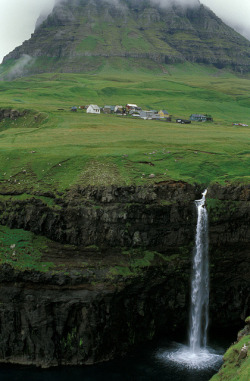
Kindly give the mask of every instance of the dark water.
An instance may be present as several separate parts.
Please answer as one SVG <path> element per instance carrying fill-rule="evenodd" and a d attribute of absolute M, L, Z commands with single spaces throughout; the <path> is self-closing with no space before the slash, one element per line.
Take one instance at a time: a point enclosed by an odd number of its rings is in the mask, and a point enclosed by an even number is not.
<path fill-rule="evenodd" d="M 81 381 L 174 381 L 208 381 L 217 371 L 220 367 L 222 362 L 222 357 L 219 357 L 219 361 L 207 368 L 203 369 L 191 369 L 171 361 L 163 359 L 161 355 L 171 353 L 181 346 L 176 343 L 163 340 L 139 348 L 125 358 L 92 366 L 54 368 L 46 370 L 39 369 L 32 367 L 21 367 L 6 365 L 0 365 L 0 380 L 3 381 Z M 225 343 L 221 344 L 215 343 L 211 343 L 214 353 L 222 355 L 225 351 Z"/>

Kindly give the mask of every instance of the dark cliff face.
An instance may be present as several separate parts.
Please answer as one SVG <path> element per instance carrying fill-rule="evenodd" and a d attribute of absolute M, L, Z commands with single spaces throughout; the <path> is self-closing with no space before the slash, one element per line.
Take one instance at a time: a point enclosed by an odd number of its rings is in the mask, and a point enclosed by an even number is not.
<path fill-rule="evenodd" d="M 200 198 L 202 188 L 182 183 L 170 182 L 149 187 L 76 188 L 74 193 L 54 198 L 54 206 L 47 206 L 36 193 L 30 200 L 15 201 L 2 193 L 0 204 L 0 223 L 46 235 L 53 239 L 50 249 L 44 253 L 44 257 L 55 264 L 53 270 L 43 272 L 31 270 L 19 271 L 6 264 L 1 266 L 0 319 L 1 361 L 48 366 L 62 364 L 84 364 L 106 360 L 125 353 L 134 344 L 150 339 L 159 334 L 170 335 L 176 331 L 185 333 L 188 323 L 190 269 L 196 222 L 196 213 L 193 200 Z M 211 274 L 210 325 L 217 328 L 237 326 L 249 313 L 249 294 L 250 188 L 246 186 L 230 187 L 213 186 L 208 190 L 207 201 L 210 223 L 210 270 Z"/>
<path fill-rule="evenodd" d="M 164 329 L 165 334 L 171 334 L 177 326 L 185 325 L 183 318 L 183 310 L 186 306 L 185 293 L 185 282 L 181 273 L 175 274 L 169 269 L 153 269 L 142 272 L 140 276 L 125 281 L 117 277 L 104 283 L 97 280 L 84 284 L 79 278 L 75 284 L 64 284 L 65 280 L 63 276 L 48 283 L 38 274 L 27 274 L 21 282 L 8 268 L 2 268 L 1 297 L 0 315 L 1 319 L 1 338 L 0 361 L 49 366 L 64 364 L 88 364 L 106 360 L 125 354 L 134 344 L 152 339 L 155 335 Z"/>
<path fill-rule="evenodd" d="M 241 305 L 240 310 L 240 318 L 244 320 L 249 313 L 250 299 L 249 300 L 250 286 L 249 282 L 250 276 L 250 257 L 249 253 L 250 231 L 249 223 L 250 209 L 250 186 L 232 186 L 223 187 L 214 185 L 210 189 L 208 198 L 209 224 L 210 248 L 211 272 L 211 295 L 210 306 L 212 310 L 216 311 L 216 304 L 220 311 L 219 316 L 224 321 L 228 319 L 236 322 L 239 315 L 238 307 Z M 218 318 L 218 312 L 211 316 L 211 323 Z M 240 299 L 243 294 L 244 303 L 242 305 Z"/>
<path fill-rule="evenodd" d="M 193 231 L 189 224 L 193 224 L 192 212 L 193 208 L 190 199 L 194 200 L 199 194 L 199 189 L 185 183 L 172 183 L 150 187 L 135 186 L 129 187 L 117 187 L 113 186 L 100 188 L 90 187 L 82 189 L 78 188 L 66 198 L 56 198 L 55 203 L 57 208 L 52 209 L 37 198 L 20 201 L 7 200 L 6 202 L 0 202 L 0 207 L 3 213 L 0 212 L 0 222 L 13 228 L 22 228 L 38 234 L 43 234 L 52 239 L 59 242 L 85 246 L 92 245 L 97 245 L 101 247 L 147 247 L 162 251 L 166 248 L 184 244 L 192 239 Z"/>
<path fill-rule="evenodd" d="M 5 362 L 13 362 L 46 366 L 65 364 L 82 364 L 106 360 L 125 353 L 134 344 L 148 340 L 163 331 L 168 335 L 186 325 L 186 312 L 189 301 L 188 291 L 190 260 L 188 253 L 188 247 L 193 239 L 193 232 L 195 225 L 195 218 L 192 201 L 199 195 L 199 189 L 183 183 L 171 183 L 147 188 L 140 187 L 76 188 L 75 193 L 58 200 L 55 208 L 48 207 L 36 198 L 15 202 L 1 198 L 1 223 L 12 227 L 29 229 L 39 234 L 44 234 L 58 242 L 50 252 L 44 255 L 55 263 L 65 264 L 65 270 L 42 273 L 35 271 L 20 272 L 12 269 L 9 265 L 3 265 L 0 274 L 1 291 L 0 296 L 0 336 L 2 344 L 0 352 L 0 359 Z M 74 251 L 65 250 L 68 243 L 77 245 Z M 167 205 L 161 205 L 164 199 Z"/>
<path fill-rule="evenodd" d="M 144 66 L 150 62 L 157 64 L 184 62 L 186 61 L 199 63 L 212 64 L 220 68 L 229 67 L 241 71 L 248 71 L 250 67 L 250 43 L 244 38 L 227 26 L 211 11 L 198 2 L 196 6 L 186 8 L 173 4 L 166 8 L 159 7 L 156 3 L 148 1 L 122 0 L 115 3 L 103 0 L 83 0 L 81 1 L 68 1 L 61 3 L 55 7 L 52 13 L 36 30 L 31 38 L 4 58 L 4 64 L 13 59 L 17 60 L 24 55 L 37 58 L 28 67 L 29 72 L 53 71 L 70 72 L 90 71 L 97 68 L 106 61 L 115 62 L 119 57 L 126 61 L 130 59 L 132 66 L 134 61 Z"/>

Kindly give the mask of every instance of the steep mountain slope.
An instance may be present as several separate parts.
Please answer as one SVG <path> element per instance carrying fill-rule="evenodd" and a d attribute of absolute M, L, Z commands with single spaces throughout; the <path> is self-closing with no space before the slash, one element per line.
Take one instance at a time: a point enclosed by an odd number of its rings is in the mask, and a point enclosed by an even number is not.
<path fill-rule="evenodd" d="M 21 60 L 22 74 L 53 71 L 70 72 L 78 72 L 95 70 L 106 64 L 118 67 L 146 67 L 150 69 L 168 64 L 179 63 L 187 61 L 214 65 L 219 68 L 228 67 L 241 72 L 250 71 L 250 42 L 226 25 L 210 10 L 194 0 L 195 5 L 191 7 L 183 7 L 173 2 L 168 7 L 162 8 L 152 0 L 119 0 L 115 1 L 107 0 L 75 0 L 71 1 L 60 2 L 44 22 L 38 26 L 31 38 L 5 57 L 3 61 L 2 71 L 6 71 L 17 60 Z"/>

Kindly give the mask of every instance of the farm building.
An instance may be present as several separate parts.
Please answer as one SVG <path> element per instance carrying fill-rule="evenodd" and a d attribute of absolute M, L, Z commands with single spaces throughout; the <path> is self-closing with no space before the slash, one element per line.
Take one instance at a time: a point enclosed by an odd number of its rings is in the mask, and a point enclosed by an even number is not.
<path fill-rule="evenodd" d="M 126 108 L 120 105 L 116 105 L 114 111 L 116 113 L 122 113 L 122 114 L 126 112 Z"/>
<path fill-rule="evenodd" d="M 156 119 L 157 113 L 157 111 L 153 110 L 147 111 L 141 110 L 137 110 L 139 111 L 134 111 L 132 114 L 132 116 L 137 117 L 144 119 Z"/>
<path fill-rule="evenodd" d="M 126 110 L 129 112 L 135 111 L 139 111 L 143 109 L 142 108 L 137 106 L 136 104 L 127 104 L 126 106 Z"/>
<path fill-rule="evenodd" d="M 128 111 L 131 110 L 135 110 L 139 107 L 135 104 L 128 104 L 127 103 L 126 108 Z"/>
<path fill-rule="evenodd" d="M 103 112 L 107 114 L 110 114 L 115 112 L 115 106 L 107 105 L 106 104 L 103 108 Z"/>
<path fill-rule="evenodd" d="M 169 113 L 165 110 L 160 110 L 158 113 L 161 119 L 162 118 L 168 118 L 169 117 Z"/>
<path fill-rule="evenodd" d="M 211 115 L 203 114 L 193 114 L 190 116 L 190 120 L 193 121 L 205 122 L 206 121 L 213 121 L 213 117 L 212 119 Z"/>
<path fill-rule="evenodd" d="M 89 113 L 96 114 L 100 114 L 100 107 L 96 105 L 89 105 L 87 108 L 86 112 Z"/>

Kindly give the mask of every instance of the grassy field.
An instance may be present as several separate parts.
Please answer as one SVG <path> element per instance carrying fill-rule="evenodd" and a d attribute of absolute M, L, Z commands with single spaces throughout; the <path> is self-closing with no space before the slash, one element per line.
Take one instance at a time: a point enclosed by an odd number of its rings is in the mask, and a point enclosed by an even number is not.
<path fill-rule="evenodd" d="M 8 264 L 19 270 L 25 270 L 23 269 L 33 270 L 37 270 L 45 272 L 53 267 L 53 263 L 49 262 L 43 260 L 43 256 L 48 250 L 48 244 L 49 240 L 44 237 L 41 237 L 29 232 L 27 232 L 21 229 L 10 229 L 4 226 L 0 226 L 0 264 Z"/>
<path fill-rule="evenodd" d="M 144 184 L 172 179 L 207 184 L 214 182 L 250 182 L 250 127 L 231 126 L 233 122 L 242 122 L 250 125 L 250 78 L 238 78 L 232 74 L 196 65 L 187 64 L 168 68 L 168 73 L 130 72 L 119 72 L 107 67 L 94 74 L 46 74 L 23 78 L 10 82 L 0 82 L 0 109 L 9 107 L 21 110 L 25 109 L 31 112 L 16 120 L 6 119 L 0 122 L 0 189 L 15 190 L 21 193 L 48 190 L 63 191 L 75 185 Z M 144 109 L 167 109 L 172 116 L 188 118 L 192 113 L 210 113 L 214 119 L 214 123 L 194 123 L 187 125 L 155 121 L 136 120 L 129 117 L 119 117 L 112 115 L 89 115 L 82 111 L 75 113 L 69 112 L 72 105 L 84 105 L 94 103 L 98 105 L 136 103 Z M 155 174 L 154 178 L 149 178 L 149 174 Z"/>

